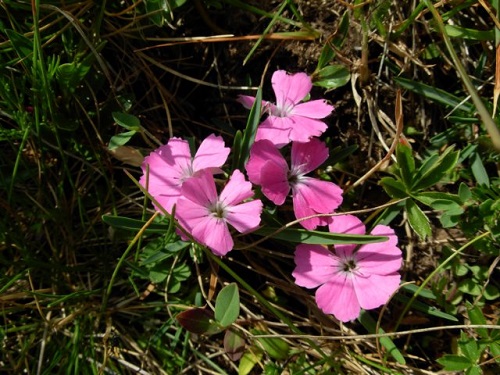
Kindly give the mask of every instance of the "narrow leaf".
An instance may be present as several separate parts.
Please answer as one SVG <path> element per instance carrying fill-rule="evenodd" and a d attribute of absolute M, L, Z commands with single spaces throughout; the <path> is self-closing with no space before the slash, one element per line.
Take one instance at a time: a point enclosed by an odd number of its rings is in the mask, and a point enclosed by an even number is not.
<path fill-rule="evenodd" d="M 413 157 L 411 148 L 403 144 L 399 144 L 396 149 L 396 156 L 399 170 L 401 175 L 402 181 L 404 183 L 405 187 L 409 189 L 412 185 L 413 177 L 415 173 L 415 162 Z"/>
<path fill-rule="evenodd" d="M 427 217 L 411 198 L 406 201 L 406 209 L 408 216 L 409 223 L 413 230 L 417 233 L 420 238 L 424 240 L 426 237 L 431 235 L 431 228 L 429 220 Z"/>
<path fill-rule="evenodd" d="M 126 217 L 107 215 L 103 215 L 102 218 L 103 222 L 115 228 L 137 232 L 143 228 L 146 223 L 146 221 L 139 220 Z M 145 233 L 165 233 L 168 231 L 169 227 L 168 223 L 151 223 L 145 231 Z"/>

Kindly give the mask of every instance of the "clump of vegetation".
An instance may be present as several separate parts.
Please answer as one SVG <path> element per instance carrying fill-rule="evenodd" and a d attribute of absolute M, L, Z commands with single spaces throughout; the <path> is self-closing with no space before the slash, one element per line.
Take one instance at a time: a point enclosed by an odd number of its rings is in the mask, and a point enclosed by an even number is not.
<path fill-rule="evenodd" d="M 133 373 L 148 374 L 199 373 L 277 373 L 310 374 L 339 373 L 434 373 L 441 370 L 471 374 L 491 373 L 500 363 L 498 262 L 500 258 L 500 137 L 496 104 L 500 91 L 498 2 L 433 3 L 425 0 L 413 5 L 391 1 L 313 2 L 296 1 L 246 2 L 235 0 L 208 1 L 36 2 L 3 1 L 0 17 L 0 203 L 4 213 L 0 225 L 0 300 L 2 312 L 0 369 L 8 373 Z M 178 160 L 190 160 L 196 154 L 189 175 L 179 174 L 183 187 L 167 181 Z M 333 282 L 342 276 L 350 281 L 341 288 Z M 198 196 L 206 191 L 210 205 Z M 176 199 L 165 198 L 174 190 Z"/>

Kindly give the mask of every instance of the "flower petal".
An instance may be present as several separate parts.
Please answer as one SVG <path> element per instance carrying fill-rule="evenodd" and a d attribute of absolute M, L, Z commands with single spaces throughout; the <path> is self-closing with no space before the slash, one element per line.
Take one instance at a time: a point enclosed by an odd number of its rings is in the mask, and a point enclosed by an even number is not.
<path fill-rule="evenodd" d="M 258 140 L 251 146 L 249 160 L 246 165 L 246 170 L 250 181 L 257 185 L 261 185 L 261 171 L 263 164 L 269 161 L 274 163 L 284 170 L 286 175 L 288 172 L 288 166 L 286 161 L 273 143 L 268 140 Z"/>
<path fill-rule="evenodd" d="M 176 211 L 175 215 L 179 222 L 182 227 L 187 231 L 191 233 L 193 228 L 197 226 L 201 222 L 202 222 L 208 217 L 209 213 L 208 208 L 198 203 L 188 199 L 182 196 L 178 199 L 176 207 Z"/>
<path fill-rule="evenodd" d="M 388 241 L 363 245 L 355 254 L 360 272 L 366 275 L 386 275 L 396 272 L 401 268 L 402 262 L 402 252 L 397 246 L 397 237 L 393 229 L 384 225 L 377 225 L 371 232 L 372 235 L 377 235 L 390 237 Z"/>
<path fill-rule="evenodd" d="M 295 124 L 286 117 L 282 117 L 274 116 L 270 115 L 260 124 L 257 130 L 255 141 L 266 140 L 270 140 L 276 147 L 281 148 L 289 143 L 290 143 L 290 133 L 293 125 Z"/>
<path fill-rule="evenodd" d="M 287 170 L 284 171 L 282 167 L 271 161 L 267 161 L 261 168 L 261 179 L 262 193 L 276 205 L 282 205 L 284 202 L 290 191 L 290 186 L 287 177 Z"/>
<path fill-rule="evenodd" d="M 286 105 L 299 103 L 302 100 L 308 95 L 312 87 L 311 78 L 305 73 L 288 74 L 285 70 L 278 70 L 273 73 L 271 80 L 272 85 L 276 98 L 276 103 L 279 108 L 282 108 Z"/>
<path fill-rule="evenodd" d="M 198 175 L 192 177 L 184 182 L 181 191 L 181 195 L 185 197 L 185 198 L 194 202 L 201 206 L 208 208 L 212 203 L 216 202 L 218 198 L 214 180 L 212 174 L 207 170 L 203 170 L 196 174 Z"/>
<path fill-rule="evenodd" d="M 360 313 L 360 306 L 353 286 L 352 275 L 343 273 L 334 273 L 330 281 L 321 286 L 316 292 L 316 301 L 319 308 L 325 313 L 332 314 L 341 321 L 346 322 L 356 319 Z"/>
<path fill-rule="evenodd" d="M 226 255 L 234 247 L 234 243 L 226 223 L 223 219 L 210 216 L 206 216 L 203 220 L 198 222 L 196 226 L 192 230 L 192 235 L 196 240 L 210 248 L 215 255 L 220 256 Z"/>
<path fill-rule="evenodd" d="M 237 101 L 242 104 L 245 108 L 250 109 L 251 109 L 256 99 L 255 97 L 244 95 L 238 95 Z"/>
<path fill-rule="evenodd" d="M 233 206 L 252 196 L 253 196 L 254 192 L 252 190 L 252 184 L 244 179 L 245 177 L 242 172 L 237 169 L 235 169 L 228 182 L 222 191 L 220 195 L 219 201 L 223 203 L 226 206 Z"/>
<path fill-rule="evenodd" d="M 301 244 L 296 247 L 294 258 L 296 266 L 292 274 L 295 279 L 295 283 L 300 286 L 308 288 L 314 288 L 329 281 L 338 268 L 338 258 L 326 248 L 320 245 L 315 245 Z"/>
<path fill-rule="evenodd" d="M 237 231 L 241 233 L 245 233 L 251 231 L 255 229 L 259 226 L 261 220 L 261 216 L 263 205 L 260 200 L 253 200 L 253 201 L 242 203 L 238 205 L 230 207 L 227 211 L 226 218 L 227 223 L 233 226 Z"/>
<path fill-rule="evenodd" d="M 378 275 L 372 275 L 368 277 L 353 276 L 353 283 L 360 306 L 364 309 L 373 309 L 385 304 L 393 293 L 398 289 L 401 277 L 398 273 L 391 274 L 382 276 Z"/>
<path fill-rule="evenodd" d="M 310 138 L 315 137 L 319 137 L 325 132 L 328 127 L 325 123 L 319 120 L 309 118 L 297 115 L 292 115 L 287 118 L 294 124 L 291 128 L 289 137 L 291 141 L 302 142 L 307 142 Z"/>
<path fill-rule="evenodd" d="M 332 213 L 342 202 L 342 189 L 333 183 L 303 176 L 300 181 L 292 189 L 293 204 L 295 215 L 298 219 L 315 214 Z M 331 217 L 319 217 L 302 221 L 301 225 L 307 229 L 313 229 L 320 225 L 328 225 L 331 221 Z"/>
<path fill-rule="evenodd" d="M 329 152 L 325 143 L 316 138 L 312 138 L 306 143 L 293 142 L 291 152 L 291 169 L 295 170 L 299 167 L 302 174 L 308 173 L 318 168 L 328 157 Z"/>
<path fill-rule="evenodd" d="M 222 138 L 222 137 L 212 134 L 206 138 L 200 145 L 192 163 L 193 167 L 193 171 L 196 172 L 206 168 L 220 168 L 226 161 L 230 151 L 230 148 L 226 147 Z"/>
<path fill-rule="evenodd" d="M 366 233 L 366 228 L 362 221 L 357 217 L 353 215 L 340 215 L 333 217 L 333 222 L 329 226 L 329 231 L 333 233 L 353 234 L 357 234 L 362 235 Z"/>
<path fill-rule="evenodd" d="M 317 100 L 313 100 L 298 104 L 291 110 L 291 115 L 295 115 L 315 119 L 322 119 L 326 117 L 331 114 L 334 109 L 334 107 L 326 102 L 326 100 L 321 99 Z"/>

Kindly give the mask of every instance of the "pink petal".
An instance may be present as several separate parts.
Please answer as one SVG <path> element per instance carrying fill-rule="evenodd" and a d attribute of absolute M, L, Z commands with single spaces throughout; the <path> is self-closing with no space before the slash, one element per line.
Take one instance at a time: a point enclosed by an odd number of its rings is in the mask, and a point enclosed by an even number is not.
<path fill-rule="evenodd" d="M 365 225 L 363 223 L 359 218 L 353 215 L 342 215 L 338 216 L 334 216 L 333 221 L 329 226 L 329 231 L 333 233 L 353 234 L 357 234 L 362 235 L 366 233 Z"/>
<path fill-rule="evenodd" d="M 254 201 L 247 202 L 228 208 L 226 216 L 226 221 L 235 228 L 238 232 L 243 233 L 251 231 L 255 229 L 259 226 L 261 220 L 261 216 L 263 205 L 260 200 L 252 200 Z"/>
<path fill-rule="evenodd" d="M 279 70 L 274 72 L 271 80 L 273 89 L 276 96 L 276 103 L 279 108 L 283 108 L 286 104 L 297 104 L 308 95 L 312 87 L 312 83 L 310 77 L 305 73 L 298 73 L 290 75 L 285 70 Z"/>
<path fill-rule="evenodd" d="M 251 109 L 254 103 L 256 98 L 254 97 L 249 96 L 245 95 L 238 95 L 238 97 L 237 101 L 242 104 L 245 108 L 250 109 Z"/>
<path fill-rule="evenodd" d="M 181 191 L 181 195 L 185 197 L 185 198 L 194 202 L 201 206 L 208 208 L 212 203 L 216 202 L 218 198 L 215 183 L 213 176 L 210 172 L 206 170 L 202 170 L 195 176 L 190 178 L 184 182 Z"/>
<path fill-rule="evenodd" d="M 180 196 L 180 187 L 165 187 L 159 194 L 157 193 L 155 194 L 151 192 L 151 194 L 162 208 L 169 213 L 171 213 L 174 204 L 176 204 Z M 161 211 L 159 207 L 156 207 L 155 203 L 155 207 L 157 211 Z"/>
<path fill-rule="evenodd" d="M 268 161 L 261 167 L 261 179 L 262 193 L 276 205 L 282 205 L 284 202 L 290 190 L 290 187 L 287 176 L 287 170 L 284 170 L 282 166 L 278 165 L 272 161 Z"/>
<path fill-rule="evenodd" d="M 315 214 L 332 213 L 342 202 L 342 189 L 333 183 L 312 178 L 306 177 L 301 177 L 301 180 L 292 189 L 293 204 L 295 215 L 298 219 Z M 307 229 L 313 229 L 318 225 L 327 225 L 331 222 L 331 218 L 327 217 L 319 217 L 300 222 Z"/>
<path fill-rule="evenodd" d="M 270 115 L 260 124 L 257 130 L 256 137 L 256 141 L 264 140 L 268 140 L 272 142 L 276 147 L 281 148 L 289 143 L 290 143 L 290 138 L 291 126 L 293 126 L 293 122 L 291 122 L 285 117 L 279 117 Z"/>
<path fill-rule="evenodd" d="M 228 182 L 222 191 L 220 195 L 220 202 L 227 206 L 233 206 L 252 196 L 253 196 L 252 185 L 251 183 L 245 180 L 245 177 L 242 172 L 236 169 L 231 176 Z"/>
<path fill-rule="evenodd" d="M 179 168 L 183 171 L 188 171 L 191 167 L 191 154 L 188 142 L 179 138 L 173 138 L 169 139 L 168 144 L 158 149 L 158 151 L 161 157 L 166 160 L 168 164 L 175 167 L 176 169 Z"/>
<path fill-rule="evenodd" d="M 209 215 L 209 210 L 204 206 L 185 198 L 186 197 L 180 197 L 177 202 L 176 211 L 176 217 L 183 228 L 189 232 L 201 222 L 203 222 Z"/>
<path fill-rule="evenodd" d="M 212 134 L 206 138 L 200 145 L 192 163 L 193 167 L 193 171 L 196 172 L 206 168 L 218 168 L 222 166 L 226 161 L 230 151 L 230 148 L 226 147 L 222 138 L 222 137 Z"/>
<path fill-rule="evenodd" d="M 316 169 L 328 158 L 329 152 L 325 143 L 316 138 L 312 138 L 306 143 L 293 142 L 291 152 L 291 169 L 294 170 L 300 166 L 300 170 L 303 175 Z"/>
<path fill-rule="evenodd" d="M 327 125 L 323 122 L 319 120 L 309 118 L 296 115 L 292 115 L 288 118 L 293 122 L 294 126 L 291 128 L 290 135 L 290 140 L 298 142 L 307 142 L 310 138 L 314 137 L 318 137 L 324 133 L 327 129 Z"/>
<path fill-rule="evenodd" d="M 196 226 L 192 230 L 193 237 L 199 242 L 210 248 L 215 255 L 222 256 L 227 254 L 234 247 L 234 243 L 226 223 L 224 219 L 208 216 L 203 220 L 198 222 Z"/>
<path fill-rule="evenodd" d="M 308 288 L 314 288 L 329 281 L 334 273 L 336 272 L 338 265 L 338 258 L 327 249 L 320 245 L 315 245 L 301 244 L 296 247 L 294 258 L 296 266 L 292 274 L 295 279 L 295 283 L 300 286 Z"/>
<path fill-rule="evenodd" d="M 331 114 L 334 109 L 333 105 L 329 105 L 325 100 L 319 99 L 321 100 L 313 100 L 298 104 L 291 110 L 291 115 L 295 115 L 315 119 L 321 119 L 326 117 Z"/>
<path fill-rule="evenodd" d="M 250 181 L 255 184 L 260 185 L 261 183 L 261 169 L 264 163 L 271 161 L 280 166 L 283 170 L 288 171 L 288 166 L 285 160 L 276 147 L 270 140 L 258 140 L 251 146 L 249 160 L 246 165 L 246 170 Z"/>
<path fill-rule="evenodd" d="M 316 301 L 319 308 L 326 314 L 332 314 L 338 319 L 344 322 L 347 322 L 355 319 L 359 316 L 360 310 L 360 306 L 353 286 L 352 275 L 340 272 L 332 275 L 330 281 L 321 286 L 316 292 Z"/>
<path fill-rule="evenodd" d="M 402 252 L 397 246 L 397 237 L 395 234 L 393 229 L 384 225 L 377 225 L 370 234 L 390 237 L 388 241 L 363 245 L 355 254 L 359 268 L 359 271 L 365 275 L 386 275 L 396 272 L 401 268 L 402 262 Z"/>
<path fill-rule="evenodd" d="M 354 288 L 360 305 L 363 309 L 373 309 L 385 304 L 393 293 L 398 289 L 401 277 L 397 273 L 383 276 L 377 275 L 372 275 L 368 277 L 364 277 L 354 276 L 353 279 Z"/>

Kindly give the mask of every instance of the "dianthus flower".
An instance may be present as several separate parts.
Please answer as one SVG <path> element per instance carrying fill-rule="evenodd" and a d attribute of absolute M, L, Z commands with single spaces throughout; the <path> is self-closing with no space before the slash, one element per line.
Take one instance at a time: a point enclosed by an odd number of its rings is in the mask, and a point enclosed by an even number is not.
<path fill-rule="evenodd" d="M 182 187 L 182 196 L 177 200 L 176 216 L 182 227 L 193 236 L 196 241 L 209 247 L 215 255 L 222 256 L 228 253 L 233 247 L 234 243 L 228 227 L 228 223 L 240 233 L 245 233 L 257 228 L 260 223 L 263 204 L 260 200 L 243 201 L 253 196 L 252 186 L 250 182 L 246 181 L 244 175 L 236 169 L 218 197 L 213 175 L 207 171 L 202 171 L 195 176 L 185 181 Z"/>
<path fill-rule="evenodd" d="M 276 104 L 265 101 L 262 102 L 262 108 L 268 111 L 268 116 L 258 127 L 256 136 L 256 140 L 267 139 L 271 141 L 279 147 L 281 147 L 293 141 L 302 142 L 307 142 L 311 137 L 319 136 L 327 129 L 327 125 L 321 120 L 332 113 L 334 107 L 323 100 L 314 100 L 302 102 L 307 96 L 311 90 L 312 86 L 311 78 L 305 73 L 288 74 L 286 71 L 278 70 L 273 73 L 271 81 L 273 90 L 276 97 Z M 251 108 L 255 101 L 255 97 L 240 95 L 238 100 L 247 108 Z"/>
<path fill-rule="evenodd" d="M 146 181 L 148 191 L 155 199 L 167 212 L 171 213 L 172 208 L 179 198 L 182 185 L 186 180 L 202 170 L 207 169 L 212 173 L 222 173 L 220 168 L 225 162 L 231 149 L 224 147 L 224 142 L 222 138 L 212 134 L 205 139 L 200 145 L 194 157 L 192 157 L 188 141 L 175 137 L 170 139 L 167 144 L 160 147 L 145 158 L 142 166 L 143 174 L 139 181 L 142 186 L 146 187 Z"/>
<path fill-rule="evenodd" d="M 297 219 L 318 214 L 332 213 L 342 202 L 342 189 L 334 183 L 304 176 L 320 166 L 328 157 L 328 149 L 324 143 L 314 137 L 306 143 L 293 142 L 291 149 L 291 167 L 289 168 L 287 163 L 276 146 L 270 140 L 261 140 L 254 143 L 250 151 L 250 156 L 246 168 L 250 182 L 262 186 L 262 193 L 276 205 L 282 205 L 291 189 L 294 213 Z M 314 229 L 319 225 L 328 225 L 331 221 L 331 217 L 314 217 L 300 222 L 302 226 L 309 230 Z"/>
<path fill-rule="evenodd" d="M 398 272 L 402 264 L 402 252 L 397 246 L 397 237 L 390 227 L 383 225 L 378 225 L 371 231 L 371 235 L 387 236 L 389 241 L 362 245 L 358 249 L 357 245 L 335 245 L 333 252 L 324 246 L 303 244 L 297 246 L 295 253 L 295 261 L 296 267 L 292 274 L 295 279 L 295 283 L 305 288 L 318 288 L 315 297 L 318 307 L 327 314 L 332 314 L 338 319 L 345 322 L 355 319 L 359 316 L 361 308 L 366 309 L 373 309 L 385 304 L 393 293 L 399 288 L 400 276 Z M 365 226 L 357 217 L 350 215 L 342 215 L 333 218 L 333 222 L 329 227 L 330 231 L 336 233 L 365 234 Z"/>

